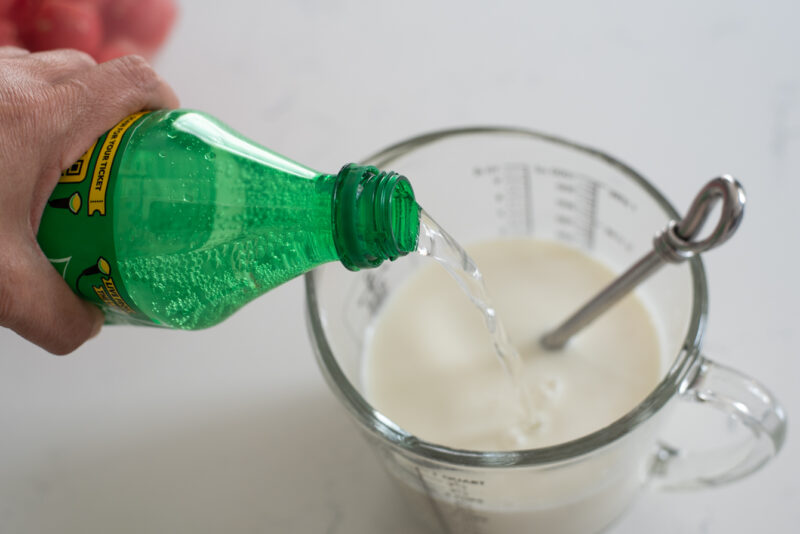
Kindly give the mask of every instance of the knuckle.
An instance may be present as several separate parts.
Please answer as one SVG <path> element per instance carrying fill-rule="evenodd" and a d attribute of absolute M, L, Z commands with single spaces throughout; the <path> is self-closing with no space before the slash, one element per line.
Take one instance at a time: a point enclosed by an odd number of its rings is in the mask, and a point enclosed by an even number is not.
<path fill-rule="evenodd" d="M 38 60 L 42 63 L 55 68 L 81 64 L 89 66 L 97 64 L 88 53 L 75 49 L 56 49 L 47 51 L 33 53 L 30 57 Z"/>
<path fill-rule="evenodd" d="M 113 61 L 118 62 L 118 67 L 121 73 L 129 83 L 141 90 L 151 90 L 158 82 L 159 78 L 152 66 L 141 56 L 135 55 L 127 55 L 119 58 Z"/>
<path fill-rule="evenodd" d="M 12 45 L 4 45 L 0 47 L 0 58 L 15 57 L 29 54 L 28 50 L 24 48 L 18 46 Z"/>
<path fill-rule="evenodd" d="M 85 60 L 80 56 L 81 52 L 69 49 L 58 49 L 39 52 L 35 52 L 29 55 L 26 62 L 32 73 L 41 78 L 52 81 L 80 66 Z"/>
<path fill-rule="evenodd" d="M 61 50 L 64 52 L 66 60 L 73 64 L 83 65 L 87 67 L 95 66 L 97 63 L 90 54 L 80 50 L 70 49 L 65 50 Z"/>

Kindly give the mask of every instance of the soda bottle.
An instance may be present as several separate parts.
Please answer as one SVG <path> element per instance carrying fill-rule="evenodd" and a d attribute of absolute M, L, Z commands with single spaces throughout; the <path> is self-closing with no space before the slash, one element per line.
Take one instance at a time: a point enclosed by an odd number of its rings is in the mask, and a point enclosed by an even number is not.
<path fill-rule="evenodd" d="M 322 174 L 247 140 L 211 116 L 192 110 L 162 110 L 132 114 L 102 136 L 73 166 L 63 172 L 43 214 L 37 239 L 44 253 L 74 291 L 104 309 L 107 323 L 151 324 L 184 329 L 198 329 L 216 324 L 256 297 L 320 264 L 337 260 L 351 270 L 373 267 L 416 250 L 420 211 L 407 178 L 369 166 L 346 165 L 336 174 Z"/>

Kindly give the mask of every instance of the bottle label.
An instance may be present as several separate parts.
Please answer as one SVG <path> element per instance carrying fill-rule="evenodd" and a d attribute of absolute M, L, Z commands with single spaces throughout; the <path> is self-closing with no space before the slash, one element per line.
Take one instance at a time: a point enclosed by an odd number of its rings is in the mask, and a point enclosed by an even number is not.
<path fill-rule="evenodd" d="M 119 160 L 122 150 L 137 123 L 147 112 L 139 112 L 125 118 L 105 134 L 77 161 L 63 172 L 44 210 L 37 239 L 44 253 L 66 282 L 81 297 L 97 304 L 103 309 L 109 322 L 138 322 L 154 324 L 133 302 L 125 288 L 117 266 L 113 227 L 113 197 Z"/>

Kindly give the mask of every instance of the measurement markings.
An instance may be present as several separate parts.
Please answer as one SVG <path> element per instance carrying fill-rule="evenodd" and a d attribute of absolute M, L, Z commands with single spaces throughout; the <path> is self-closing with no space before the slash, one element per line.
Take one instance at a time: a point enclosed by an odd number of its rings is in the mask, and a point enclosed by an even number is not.
<path fill-rule="evenodd" d="M 529 236 L 533 233 L 533 206 L 532 183 L 532 177 L 528 165 L 522 166 L 523 172 L 523 183 L 525 206 L 525 221 L 526 231 Z"/>
<path fill-rule="evenodd" d="M 628 198 L 618 191 L 617 190 L 608 188 L 609 196 L 614 200 L 620 203 L 625 207 L 630 209 L 635 212 L 637 209 L 635 204 Z"/>
<path fill-rule="evenodd" d="M 494 212 L 498 220 L 498 231 L 504 235 L 513 234 L 520 235 L 531 234 L 533 226 L 532 186 L 531 171 L 527 164 L 510 162 L 502 164 L 492 164 L 474 168 L 473 173 L 477 178 L 490 179 L 495 190 L 491 198 L 494 204 Z"/>
<path fill-rule="evenodd" d="M 575 187 L 571 184 L 563 182 L 559 182 L 556 184 L 556 188 L 558 191 L 570 194 L 575 193 Z"/>
<path fill-rule="evenodd" d="M 628 252 L 632 251 L 633 247 L 632 243 L 626 239 L 614 229 L 608 226 L 604 226 L 603 231 L 607 237 L 616 243 Z"/>
<path fill-rule="evenodd" d="M 562 169 L 553 169 L 554 174 L 559 170 L 555 185 L 556 193 L 555 205 L 556 209 L 555 221 L 562 229 L 558 235 L 561 239 L 582 243 L 586 247 L 591 249 L 594 245 L 597 210 L 597 199 L 599 186 L 596 181 L 583 178 Z"/>
<path fill-rule="evenodd" d="M 595 180 L 590 183 L 590 197 L 589 208 L 590 206 L 589 224 L 587 228 L 587 246 L 590 250 L 594 248 L 597 224 L 598 188 L 598 184 Z"/>
<path fill-rule="evenodd" d="M 574 178 L 575 174 L 571 171 L 561 168 L 555 167 L 551 167 L 550 171 L 553 175 L 561 177 L 570 178 Z"/>

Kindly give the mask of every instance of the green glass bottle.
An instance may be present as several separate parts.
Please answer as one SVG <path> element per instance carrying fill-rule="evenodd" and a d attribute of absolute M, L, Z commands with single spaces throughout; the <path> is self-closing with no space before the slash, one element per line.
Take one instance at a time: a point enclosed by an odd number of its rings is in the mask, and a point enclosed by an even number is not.
<path fill-rule="evenodd" d="M 208 115 L 190 110 L 164 110 L 132 115 L 103 135 L 72 168 L 65 170 L 46 207 L 38 235 L 41 249 L 78 295 L 100 304 L 109 323 L 151 324 L 195 330 L 217 324 L 257 296 L 325 262 L 339 261 L 351 270 L 373 267 L 416 250 L 420 211 L 407 178 L 368 166 L 347 165 L 337 174 L 321 174 L 251 142 Z"/>

